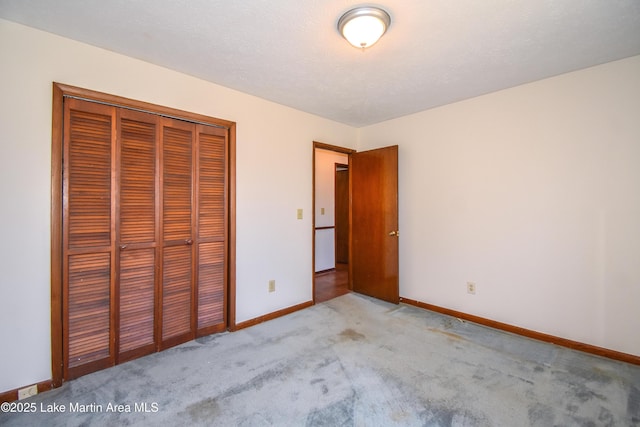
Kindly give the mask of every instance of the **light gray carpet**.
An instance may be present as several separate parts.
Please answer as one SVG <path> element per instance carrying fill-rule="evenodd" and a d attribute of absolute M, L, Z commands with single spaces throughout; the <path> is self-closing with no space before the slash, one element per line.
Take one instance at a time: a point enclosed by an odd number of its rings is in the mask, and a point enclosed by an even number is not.
<path fill-rule="evenodd" d="M 397 306 L 355 294 L 350 294 L 238 332 L 214 335 L 68 382 L 62 387 L 23 401 L 36 404 L 38 411 L 30 414 L 0 414 L 0 425 L 13 426 L 132 425 L 313 426 L 640 426 L 640 367 L 593 356 L 534 341 L 402 304 Z M 67 408 L 65 413 L 44 414 L 40 410 L 54 404 Z M 69 412 L 91 404 L 102 412 L 85 413 Z M 128 405 L 129 413 L 108 412 L 110 405 Z M 145 403 L 149 412 L 138 412 Z"/>

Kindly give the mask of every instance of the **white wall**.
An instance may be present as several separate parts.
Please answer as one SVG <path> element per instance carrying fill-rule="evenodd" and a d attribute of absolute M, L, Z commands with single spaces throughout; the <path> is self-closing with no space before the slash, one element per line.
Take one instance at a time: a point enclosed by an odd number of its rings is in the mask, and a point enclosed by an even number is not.
<path fill-rule="evenodd" d="M 614 350 L 640 355 L 640 122 L 640 55 L 461 102 L 360 129 L 358 150 L 399 143 L 400 257 L 401 296 Z M 477 282 L 477 295 L 466 294 L 466 281 Z"/>
<path fill-rule="evenodd" d="M 335 268 L 335 229 L 324 229 L 320 230 L 316 230 L 315 251 L 315 271 L 317 272 L 329 270 Z"/>
<path fill-rule="evenodd" d="M 315 162 L 315 226 L 320 227 L 335 226 L 335 163 L 348 164 L 348 155 L 332 151 L 321 149 L 316 149 Z M 335 268 L 335 229 L 316 230 L 315 255 L 315 271 L 321 271 Z M 321 212 L 324 208 L 324 214 Z"/>
<path fill-rule="evenodd" d="M 240 322 L 312 299 L 312 140 L 346 146 L 357 141 L 355 129 L 250 96 L 179 73 L 6 21 L 0 19 L 0 122 L 0 196 L 2 200 L 0 231 L 4 243 L 0 247 L 0 351 L 0 392 L 50 379 L 50 257 L 51 131 L 52 81 L 59 82 L 212 116 L 237 122 L 237 320 Z M 276 292 L 268 293 L 269 279 L 276 279 Z M 296 220 L 297 208 L 304 209 L 304 220 Z"/>

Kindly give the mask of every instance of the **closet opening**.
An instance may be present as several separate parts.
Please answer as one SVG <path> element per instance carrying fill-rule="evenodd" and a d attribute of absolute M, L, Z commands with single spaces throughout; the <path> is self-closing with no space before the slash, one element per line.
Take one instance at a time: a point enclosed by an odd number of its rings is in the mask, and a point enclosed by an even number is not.
<path fill-rule="evenodd" d="M 228 121 L 66 85 L 53 83 L 52 149 L 51 272 L 52 373 L 54 387 L 73 378 L 235 326 L 235 122 Z"/>

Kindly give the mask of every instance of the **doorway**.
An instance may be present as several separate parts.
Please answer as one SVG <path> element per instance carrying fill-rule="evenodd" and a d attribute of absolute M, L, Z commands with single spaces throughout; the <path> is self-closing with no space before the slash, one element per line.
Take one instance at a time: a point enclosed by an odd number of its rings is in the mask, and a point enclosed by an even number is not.
<path fill-rule="evenodd" d="M 313 223 L 314 247 L 314 293 L 313 297 L 316 303 L 331 299 L 349 292 L 349 275 L 348 271 L 349 257 L 349 156 L 353 150 L 332 146 L 325 144 L 314 142 L 314 187 L 313 191 L 314 213 Z"/>
<path fill-rule="evenodd" d="M 398 145 L 390 146 L 360 152 L 326 144 L 314 142 L 313 163 L 313 295 L 315 303 L 325 301 L 348 292 L 353 291 L 397 304 L 399 300 L 399 257 L 398 196 Z M 345 213 L 338 213 L 341 200 L 337 201 L 344 172 L 348 172 L 346 179 L 348 190 L 346 197 L 347 233 L 346 259 L 343 251 L 344 243 L 339 243 L 338 235 L 345 235 L 339 229 L 337 217 Z M 339 155 L 345 162 L 332 162 Z M 329 215 L 325 206 L 330 206 Z M 344 278 L 348 281 L 345 287 Z"/>

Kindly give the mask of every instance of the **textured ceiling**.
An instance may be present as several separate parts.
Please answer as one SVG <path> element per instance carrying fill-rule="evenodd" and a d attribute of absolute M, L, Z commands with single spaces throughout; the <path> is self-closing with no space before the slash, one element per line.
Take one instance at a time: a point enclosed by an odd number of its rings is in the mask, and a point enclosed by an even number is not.
<path fill-rule="evenodd" d="M 640 54 L 640 0 L 408 0 L 367 3 L 384 7 L 391 16 L 392 22 L 389 30 L 375 46 L 363 52 L 351 46 L 337 33 L 336 24 L 342 13 L 362 2 L 346 0 L 57 0 L 0 0 L 0 17 L 186 73 L 212 82 L 343 123 L 360 127 L 498 90 L 614 60 Z"/>

